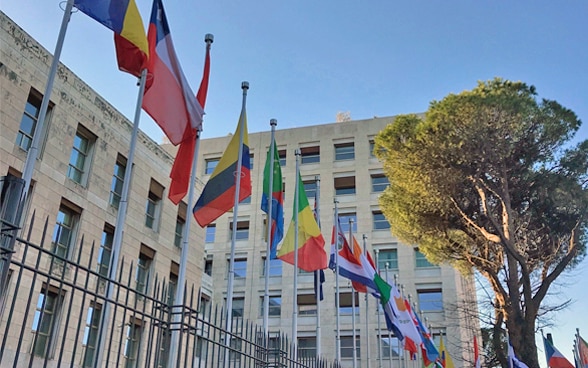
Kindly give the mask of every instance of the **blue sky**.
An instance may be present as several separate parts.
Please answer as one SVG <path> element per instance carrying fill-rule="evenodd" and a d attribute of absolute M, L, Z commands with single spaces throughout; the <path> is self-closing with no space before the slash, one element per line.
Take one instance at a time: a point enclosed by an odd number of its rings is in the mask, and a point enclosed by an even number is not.
<path fill-rule="evenodd" d="M 574 111 L 585 123 L 575 139 L 588 139 L 588 2 L 584 0 L 550 1 L 521 0 L 517 2 L 476 0 L 340 1 L 240 1 L 219 0 L 206 2 L 184 1 L 168 1 L 164 3 L 177 53 L 195 92 L 201 79 L 206 33 L 215 34 L 211 55 L 211 77 L 204 125 L 203 138 L 225 135 L 234 131 L 241 107 L 241 80 L 250 82 L 247 109 L 250 132 L 267 131 L 271 117 L 278 119 L 278 129 L 334 122 L 337 112 L 349 112 L 353 120 L 425 111 L 430 101 L 474 87 L 477 81 L 500 77 L 535 85 L 540 98 L 554 99 Z M 75 13 L 70 22 L 61 59 L 71 69 L 126 116 L 132 118 L 135 108 L 137 89 L 134 78 L 117 70 L 111 32 L 83 14 Z M 570 359 L 574 328 L 579 327 L 588 338 L 587 292 L 579 286 L 588 278 L 588 260 L 567 277 L 554 298 L 572 298 L 576 303 L 555 317 L 557 327 L 544 331 L 553 333 L 556 347 Z M 2 10 L 49 50 L 53 53 L 62 16 L 58 1 L 42 0 L 2 1 Z M 160 143 L 164 133 L 143 113 L 140 128 Z M 151 0 L 136 0 L 145 22 L 149 19 Z"/>

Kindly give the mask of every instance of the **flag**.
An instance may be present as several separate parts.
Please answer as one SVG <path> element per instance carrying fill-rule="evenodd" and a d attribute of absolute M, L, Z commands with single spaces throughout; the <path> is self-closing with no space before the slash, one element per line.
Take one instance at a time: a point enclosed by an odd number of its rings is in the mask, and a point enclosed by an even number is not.
<path fill-rule="evenodd" d="M 264 169 L 263 190 L 261 205 L 261 210 L 268 214 L 269 209 L 269 201 L 271 197 L 271 214 L 267 219 L 271 224 L 270 255 L 270 259 L 276 259 L 277 246 L 283 238 L 284 228 L 283 190 L 283 185 L 281 168 L 278 151 L 274 140 L 273 145 L 273 152 L 268 150 L 266 162 Z M 272 182 L 270 185 L 270 170 L 273 170 Z M 270 167 L 273 156 L 273 168 Z"/>
<path fill-rule="evenodd" d="M 528 368 L 528 366 L 517 358 L 509 338 L 508 345 L 508 355 L 507 353 L 508 367 L 511 368 Z"/>
<path fill-rule="evenodd" d="M 543 340 L 544 344 L 547 363 L 550 368 L 575 368 L 563 355 L 559 350 L 554 347 L 550 341 L 543 336 Z"/>
<path fill-rule="evenodd" d="M 440 338 L 439 349 L 440 357 L 442 366 L 445 368 L 454 368 L 454 365 L 452 359 L 449 354 L 445 347 L 442 336 Z"/>
<path fill-rule="evenodd" d="M 405 350 L 411 351 L 416 351 L 418 346 L 422 343 L 422 338 L 416 326 L 406 302 L 397 286 L 393 283 L 391 283 L 391 291 L 392 305 L 394 313 L 397 317 L 400 329 L 406 338 L 403 342 Z"/>
<path fill-rule="evenodd" d="M 319 269 L 321 270 L 316 270 L 314 273 L 314 285 L 315 299 L 318 301 L 322 301 L 324 298 L 323 288 L 323 284 L 325 281 L 325 275 L 323 269 Z"/>
<path fill-rule="evenodd" d="M 148 33 L 149 55 L 148 70 L 149 74 L 144 93 L 142 107 L 160 127 L 172 144 L 177 145 L 188 139 L 193 139 L 195 130 L 199 130 L 202 123 L 203 108 L 197 100 L 186 79 L 176 55 L 171 37 L 170 30 L 161 0 L 154 0 Z"/>
<path fill-rule="evenodd" d="M 479 353 L 479 349 L 476 335 L 474 335 L 473 341 L 474 347 L 475 368 L 481 368 L 481 359 Z"/>
<path fill-rule="evenodd" d="M 119 69 L 136 76 L 140 76 L 142 70 L 146 68 L 149 54 L 149 48 L 142 19 L 134 0 L 74 0 L 74 6 L 79 10 L 113 31 L 114 35 Z"/>
<path fill-rule="evenodd" d="M 235 190 L 239 189 L 239 201 L 243 200 L 251 195 L 250 156 L 248 144 L 247 121 L 245 109 L 243 108 L 237 128 L 225 151 L 215 169 L 211 175 L 193 209 L 194 217 L 201 227 L 205 227 L 222 215 L 234 207 Z M 239 150 L 241 150 L 241 173 L 240 188 L 236 187 Z M 243 129 L 243 146 L 240 148 L 240 134 Z"/>
<path fill-rule="evenodd" d="M 298 175 L 298 184 L 297 188 L 298 194 L 298 213 L 294 213 L 285 238 L 277 254 L 278 258 L 287 263 L 294 264 L 294 253 L 297 248 L 298 256 L 298 268 L 302 269 L 308 272 L 326 268 L 327 266 L 327 257 L 324 248 L 325 242 L 317 223 L 314 217 L 307 198 L 300 175 Z M 298 221 L 298 244 L 294 245 L 296 217 Z"/>
<path fill-rule="evenodd" d="M 430 333 L 428 329 L 422 322 L 420 318 L 417 313 L 413 313 L 417 324 L 417 328 L 421 336 L 422 341 L 421 348 L 423 359 L 425 366 L 429 366 L 430 365 L 439 359 L 439 353 L 433 341 Z"/>
<path fill-rule="evenodd" d="M 588 343 L 580 336 L 578 331 L 576 338 L 575 345 L 577 356 L 578 354 L 578 364 L 580 368 L 588 368 Z"/>

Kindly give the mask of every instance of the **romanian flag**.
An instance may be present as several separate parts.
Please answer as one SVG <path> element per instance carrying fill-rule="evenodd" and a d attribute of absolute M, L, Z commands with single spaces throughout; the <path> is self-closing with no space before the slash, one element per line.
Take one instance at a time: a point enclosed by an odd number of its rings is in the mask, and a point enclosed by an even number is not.
<path fill-rule="evenodd" d="M 441 363 L 444 368 L 454 368 L 454 365 L 452 359 L 449 354 L 445 347 L 442 336 L 440 337 L 439 352 L 441 356 Z"/>
<path fill-rule="evenodd" d="M 243 200 L 251 195 L 250 156 L 248 141 L 246 112 L 243 107 L 237 128 L 227 148 L 205 186 L 193 210 L 194 217 L 201 227 L 205 227 L 214 221 L 219 217 L 233 208 L 234 204 L 237 178 L 240 174 L 239 201 Z M 239 152 L 241 152 L 241 172 L 238 174 L 238 162 Z M 240 147 L 240 134 L 243 129 L 243 145 Z"/>
<path fill-rule="evenodd" d="M 149 48 L 143 23 L 136 4 L 134 0 L 75 0 L 74 4 L 76 8 L 105 26 L 114 32 L 117 55 L 117 59 L 120 70 L 127 72 L 136 76 L 140 76 L 142 70 L 146 68 L 149 52 Z"/>
<path fill-rule="evenodd" d="M 190 134 L 187 134 L 185 139 L 181 142 L 174 161 L 170 174 L 171 182 L 168 197 L 174 204 L 178 204 L 185 196 L 188 191 L 189 187 L 192 166 L 196 141 L 198 138 L 198 133 L 196 129 L 191 129 Z M 201 82 L 196 98 L 199 104 L 204 108 L 206 100 L 209 80 L 210 68 L 210 43 L 207 43 L 205 60 L 203 76 Z"/>
<path fill-rule="evenodd" d="M 559 350 L 554 347 L 550 341 L 543 336 L 543 340 L 544 344 L 547 363 L 550 368 L 575 368 L 565 357 Z"/>
<path fill-rule="evenodd" d="M 161 0 L 154 0 L 148 32 L 149 54 L 148 70 L 149 74 L 144 93 L 142 107 L 162 129 L 171 143 L 177 145 L 188 139 L 194 139 L 194 130 L 199 130 L 202 123 L 203 108 L 192 91 L 181 68 L 174 49 L 169 27 Z"/>
<path fill-rule="evenodd" d="M 297 187 L 298 195 L 298 213 L 293 213 L 293 217 L 282 245 L 278 252 L 277 257 L 283 261 L 294 265 L 294 260 L 295 253 L 296 249 L 298 253 L 298 268 L 302 269 L 308 272 L 326 268 L 327 266 L 327 256 L 324 248 L 325 242 L 307 198 L 300 175 L 298 175 L 298 183 Z M 298 224 L 298 244 L 295 246 L 295 227 L 296 221 Z"/>
<path fill-rule="evenodd" d="M 284 228 L 283 189 L 282 175 L 278 150 L 274 140 L 273 145 L 273 152 L 268 150 L 266 162 L 264 169 L 263 188 L 263 193 L 262 197 L 261 208 L 265 213 L 269 213 L 269 205 L 271 197 L 271 215 L 268 220 L 271 221 L 270 259 L 276 259 L 277 246 L 283 238 Z M 270 184 L 270 173 L 272 173 L 272 181 Z"/>

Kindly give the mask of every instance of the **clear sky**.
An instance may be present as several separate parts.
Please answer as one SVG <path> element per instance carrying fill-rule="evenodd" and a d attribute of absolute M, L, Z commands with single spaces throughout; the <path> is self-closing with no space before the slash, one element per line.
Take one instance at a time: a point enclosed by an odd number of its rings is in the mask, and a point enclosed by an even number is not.
<path fill-rule="evenodd" d="M 251 83 L 246 103 L 250 133 L 269 130 L 269 118 L 278 119 L 278 129 L 334 122 L 337 112 L 349 112 L 353 120 L 425 111 L 430 101 L 474 87 L 478 81 L 500 77 L 535 85 L 540 98 L 554 99 L 574 111 L 585 123 L 575 139 L 588 139 L 588 0 L 524 0 L 516 1 L 462 0 L 358 1 L 274 0 L 244 1 L 217 0 L 204 2 L 168 0 L 164 3 L 177 53 L 194 91 L 199 87 L 204 56 L 204 35 L 211 32 L 215 37 L 211 55 L 211 76 L 202 138 L 225 135 L 234 131 L 241 107 L 241 80 Z M 83 14 L 75 13 L 69 24 L 61 61 L 131 120 L 135 109 L 137 90 L 135 78 L 117 70 L 111 32 Z M 588 293 L 583 285 L 588 278 L 588 260 L 570 275 L 554 297 L 575 299 L 573 306 L 555 316 L 555 327 L 544 331 L 553 333 L 556 347 L 570 359 L 574 329 L 578 326 L 588 338 Z M 4 0 L 1 9 L 52 53 L 63 14 L 57 0 Z M 140 128 L 160 143 L 163 134 L 147 115 L 143 114 Z M 151 0 L 136 0 L 147 26 L 151 7 Z"/>

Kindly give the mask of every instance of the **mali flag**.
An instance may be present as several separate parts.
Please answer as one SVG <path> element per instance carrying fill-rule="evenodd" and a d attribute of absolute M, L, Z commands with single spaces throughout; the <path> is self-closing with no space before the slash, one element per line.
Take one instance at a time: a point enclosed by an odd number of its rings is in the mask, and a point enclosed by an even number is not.
<path fill-rule="evenodd" d="M 294 265 L 294 259 L 296 248 L 298 252 L 298 268 L 302 269 L 308 272 L 327 268 L 327 256 L 324 248 L 325 242 L 308 201 L 300 175 L 298 175 L 298 183 L 297 187 L 298 195 L 298 213 L 293 212 L 293 217 L 282 245 L 279 250 L 277 256 L 283 261 Z M 295 245 L 295 230 L 296 218 L 298 221 L 298 244 Z"/>

